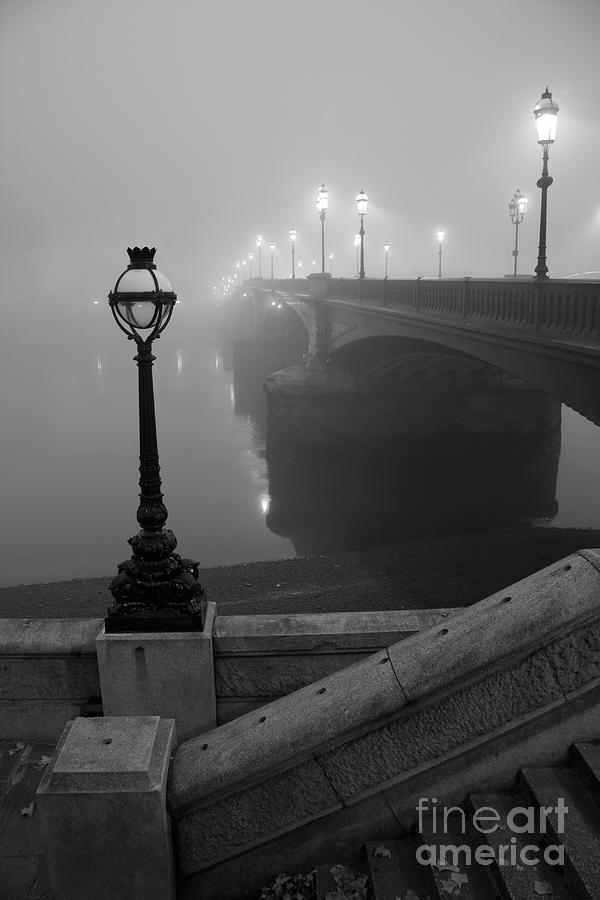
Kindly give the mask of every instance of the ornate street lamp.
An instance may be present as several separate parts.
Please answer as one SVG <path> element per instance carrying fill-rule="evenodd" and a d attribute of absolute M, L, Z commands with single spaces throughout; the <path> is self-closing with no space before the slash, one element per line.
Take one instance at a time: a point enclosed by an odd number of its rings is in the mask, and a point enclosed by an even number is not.
<path fill-rule="evenodd" d="M 364 216 L 366 215 L 368 198 L 364 190 L 361 190 L 356 199 L 357 208 L 360 219 L 360 229 L 359 233 L 360 237 L 360 265 L 359 278 L 365 278 L 364 261 L 364 236 L 365 232 L 364 227 Z"/>
<path fill-rule="evenodd" d="M 359 259 L 360 247 L 361 241 L 360 234 L 355 234 L 354 239 L 354 245 L 356 253 L 356 275 L 358 278 L 359 272 Z"/>
<path fill-rule="evenodd" d="M 253 276 L 252 273 L 253 258 L 253 253 L 249 251 L 248 255 L 249 265 L 249 270 L 250 274 L 249 275 L 251 281 Z"/>
<path fill-rule="evenodd" d="M 436 239 L 437 237 L 439 247 L 438 252 L 438 277 L 441 278 L 442 274 L 442 247 L 445 237 L 445 231 L 438 231 L 436 234 Z"/>
<path fill-rule="evenodd" d="M 246 266 L 247 264 L 246 259 L 243 259 L 241 264 L 242 266 L 242 270 L 243 274 L 242 279 L 244 283 L 246 280 Z"/>
<path fill-rule="evenodd" d="M 273 241 L 271 241 L 269 247 L 270 245 L 270 268 L 271 282 L 274 278 L 274 255 L 275 245 Z"/>
<path fill-rule="evenodd" d="M 289 235 L 291 247 L 292 273 L 291 275 L 292 279 L 295 279 L 295 243 L 297 235 L 296 231 L 293 227 L 289 232 Z"/>
<path fill-rule="evenodd" d="M 385 261 L 385 274 L 384 276 L 386 280 L 388 277 L 388 256 L 390 248 L 390 246 L 389 242 L 384 243 Z"/>
<path fill-rule="evenodd" d="M 261 280 L 262 278 L 261 253 L 262 241 L 262 235 L 258 234 L 256 237 L 256 245 L 258 252 L 258 276 Z"/>
<path fill-rule="evenodd" d="M 162 494 L 156 428 L 152 373 L 152 341 L 158 338 L 169 322 L 176 302 L 176 297 L 167 278 L 157 270 L 154 261 L 155 249 L 136 247 L 127 251 L 130 259 L 128 267 L 119 277 L 112 292 L 108 295 L 110 308 L 118 326 L 137 347 L 136 361 L 138 366 L 140 466 L 140 501 L 136 518 L 142 530 L 128 541 L 133 551 L 132 558 L 118 565 L 118 575 L 111 581 L 110 590 L 116 603 L 107 611 L 106 632 L 111 633 L 146 631 L 188 631 L 202 628 L 206 603 L 203 590 L 198 582 L 198 562 L 182 558 L 174 552 L 177 541 L 172 531 L 163 527 L 168 517 Z"/>
<path fill-rule="evenodd" d="M 323 182 L 318 192 L 316 204 L 320 215 L 321 225 L 321 238 L 322 260 L 322 274 L 325 274 L 325 244 L 324 229 L 326 213 L 328 206 L 328 193 Z"/>
<path fill-rule="evenodd" d="M 240 283 L 240 261 L 236 262 L 236 274 L 235 272 L 237 286 L 239 287 Z"/>
<path fill-rule="evenodd" d="M 527 199 L 521 195 L 520 189 L 518 187 L 509 204 L 509 214 L 512 222 L 515 226 L 515 246 L 512 252 L 514 259 L 514 276 L 517 276 L 518 240 L 518 232 L 519 226 L 523 221 L 526 209 Z"/>
<path fill-rule="evenodd" d="M 543 165 L 542 174 L 536 185 L 542 190 L 541 201 L 538 259 L 535 271 L 537 280 L 546 280 L 548 269 L 546 263 L 546 232 L 547 210 L 547 189 L 554 181 L 548 174 L 548 149 L 555 139 L 559 106 L 552 100 L 552 96 L 547 87 L 534 109 L 535 122 L 538 142 L 543 148 Z"/>
<path fill-rule="evenodd" d="M 333 268 L 333 261 L 334 255 L 333 251 L 329 253 L 330 269 L 330 273 L 332 276 Z"/>

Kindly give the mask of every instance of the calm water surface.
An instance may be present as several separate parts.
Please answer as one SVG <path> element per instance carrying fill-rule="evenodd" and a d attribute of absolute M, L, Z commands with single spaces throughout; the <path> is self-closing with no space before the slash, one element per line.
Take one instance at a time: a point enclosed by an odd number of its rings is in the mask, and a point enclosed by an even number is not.
<path fill-rule="evenodd" d="M 456 471 L 437 461 L 433 501 L 420 502 L 414 491 L 433 480 L 405 472 L 392 492 L 381 467 L 376 464 L 346 472 L 326 473 L 271 470 L 272 490 L 264 453 L 265 429 L 262 411 L 236 412 L 232 373 L 223 368 L 223 357 L 215 339 L 173 327 L 156 344 L 155 385 L 159 446 L 168 523 L 178 537 L 178 551 L 206 566 L 295 556 L 297 552 L 322 552 L 340 546 L 383 542 L 406 535 L 406 522 L 425 516 L 416 532 L 425 534 L 432 520 L 431 505 L 456 510 L 457 492 L 440 497 L 456 481 Z M 0 495 L 3 499 L 3 534 L 0 549 L 0 584 L 34 583 L 115 573 L 117 563 L 130 555 L 126 539 L 136 532 L 138 446 L 135 347 L 106 319 L 90 338 L 29 337 L 3 341 L 0 357 Z M 583 418 L 563 407 L 562 442 L 556 492 L 558 511 L 538 508 L 539 515 L 551 515 L 551 525 L 600 528 L 600 431 Z M 489 506 L 482 512 L 482 522 L 495 518 Z M 455 528 L 452 517 L 441 514 L 448 530 Z M 401 507 L 404 525 L 397 522 Z"/>

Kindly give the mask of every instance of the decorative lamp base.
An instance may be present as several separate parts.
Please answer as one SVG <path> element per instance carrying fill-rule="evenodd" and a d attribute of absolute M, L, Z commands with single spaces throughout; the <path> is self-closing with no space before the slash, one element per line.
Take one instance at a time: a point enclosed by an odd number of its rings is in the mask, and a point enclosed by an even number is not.
<path fill-rule="evenodd" d="M 205 624 L 207 603 L 204 590 L 198 582 L 198 562 L 190 559 L 183 559 L 176 553 L 165 554 L 160 552 L 163 544 L 175 545 L 176 541 L 170 531 L 166 530 L 157 535 L 147 535 L 144 531 L 130 541 L 136 553 L 143 544 L 146 551 L 146 559 L 137 554 L 117 567 L 119 574 L 111 581 L 110 590 L 116 603 L 107 610 L 105 625 L 106 633 L 154 632 L 177 632 L 202 630 Z M 154 559 L 149 558 L 149 537 L 155 542 L 156 551 Z"/>

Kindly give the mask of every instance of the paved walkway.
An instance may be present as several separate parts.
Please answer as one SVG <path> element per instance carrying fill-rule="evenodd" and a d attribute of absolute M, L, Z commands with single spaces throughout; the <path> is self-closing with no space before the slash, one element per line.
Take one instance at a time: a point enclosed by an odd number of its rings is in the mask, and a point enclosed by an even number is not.
<path fill-rule="evenodd" d="M 0 900 L 53 900 L 43 855 L 39 821 L 36 805 L 35 793 L 42 776 L 54 750 L 54 744 L 35 744 L 16 741 L 0 740 Z"/>

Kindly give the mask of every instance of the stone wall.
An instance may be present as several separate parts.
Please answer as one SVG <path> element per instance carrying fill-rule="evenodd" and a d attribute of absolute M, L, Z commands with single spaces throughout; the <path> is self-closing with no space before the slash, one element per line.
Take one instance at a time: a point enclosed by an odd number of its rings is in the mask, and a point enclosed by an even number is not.
<path fill-rule="evenodd" d="M 252 897 L 277 872 L 298 870 L 308 858 L 315 865 L 353 854 L 357 840 L 377 840 L 397 833 L 400 821 L 409 824 L 419 795 L 436 796 L 456 803 L 469 791 L 508 785 L 520 765 L 555 762 L 573 741 L 597 737 L 600 702 L 600 551 L 580 551 L 434 626 L 273 703 L 179 746 L 173 761 L 169 794 L 182 898 Z"/>

